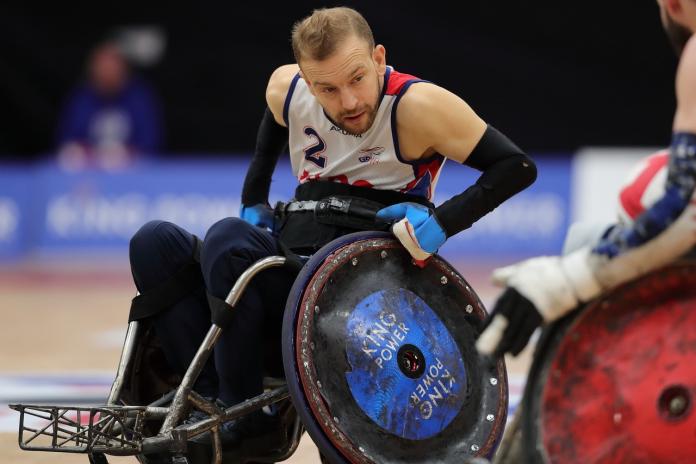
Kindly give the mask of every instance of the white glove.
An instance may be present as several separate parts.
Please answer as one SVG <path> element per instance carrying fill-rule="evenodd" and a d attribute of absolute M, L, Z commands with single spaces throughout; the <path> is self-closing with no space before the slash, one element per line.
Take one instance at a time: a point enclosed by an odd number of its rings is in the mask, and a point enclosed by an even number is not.
<path fill-rule="evenodd" d="M 565 256 L 548 256 L 532 258 L 513 265 L 493 270 L 493 281 L 498 285 L 508 287 L 496 304 L 476 344 L 477 350 L 483 354 L 501 354 L 507 351 L 517 354 L 524 348 L 535 329 L 540 325 L 560 318 L 578 305 L 597 296 L 602 290 L 595 277 L 589 248 L 583 248 Z"/>
<path fill-rule="evenodd" d="M 565 256 L 547 256 L 532 258 L 513 265 L 494 270 L 492 277 L 494 283 L 499 286 L 505 286 L 514 288 L 533 303 L 545 322 L 549 322 L 559 318 L 582 302 L 588 301 L 596 296 L 602 291 L 594 275 L 590 260 L 591 253 L 588 246 Z"/>
<path fill-rule="evenodd" d="M 476 343 L 479 353 L 500 355 L 505 352 L 518 353 L 524 348 L 535 329 L 543 322 L 550 322 L 563 316 L 582 302 L 588 301 L 601 293 L 672 262 L 696 246 L 696 191 L 689 204 L 675 222 L 653 239 L 612 259 L 591 253 L 590 248 L 583 248 L 563 257 L 553 256 L 533 258 L 514 265 L 494 270 L 493 276 L 494 283 L 509 286 L 496 303 Z"/>

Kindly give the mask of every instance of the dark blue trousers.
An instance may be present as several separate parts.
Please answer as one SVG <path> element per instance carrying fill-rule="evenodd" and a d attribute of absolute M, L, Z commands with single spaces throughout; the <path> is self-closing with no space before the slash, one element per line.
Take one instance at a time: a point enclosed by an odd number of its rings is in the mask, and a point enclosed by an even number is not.
<path fill-rule="evenodd" d="M 214 350 L 214 362 L 209 362 L 193 388 L 204 396 L 217 396 L 228 404 L 234 404 L 262 393 L 262 379 L 265 374 L 282 376 L 281 341 L 282 317 L 286 300 L 297 273 L 284 268 L 264 270 L 252 280 L 233 312 L 232 322 L 224 330 Z M 179 373 L 184 373 L 211 325 L 210 312 L 205 292 L 224 300 L 238 277 L 255 261 L 268 256 L 281 254 L 276 238 L 270 233 L 236 218 L 226 218 L 211 226 L 204 239 L 200 256 L 200 264 L 204 282 L 179 301 L 153 317 L 154 330 L 160 340 L 171 367 Z M 174 224 L 162 221 L 151 221 L 143 226 L 130 241 L 130 260 L 133 277 L 139 292 L 144 293 L 170 278 L 191 260 L 195 243 L 193 236 Z"/>

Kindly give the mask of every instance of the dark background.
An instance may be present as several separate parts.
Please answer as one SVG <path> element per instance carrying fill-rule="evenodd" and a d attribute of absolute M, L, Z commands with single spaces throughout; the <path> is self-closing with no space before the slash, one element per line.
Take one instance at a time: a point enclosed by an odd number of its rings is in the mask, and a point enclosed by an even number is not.
<path fill-rule="evenodd" d="M 435 82 L 462 96 L 485 120 L 501 129 L 526 150 L 534 152 L 565 152 L 589 145 L 668 145 L 674 104 L 673 82 L 676 60 L 662 31 L 654 0 L 593 0 L 584 2 L 464 0 L 457 2 L 354 1 L 350 2 L 199 2 L 156 4 L 104 0 L 97 2 L 72 2 L 38 6 L 0 6 L 0 157 L 32 158 L 52 150 L 56 120 L 64 96 L 82 76 L 86 56 L 91 47 L 116 27 L 127 25 L 160 25 L 166 33 L 167 46 L 163 60 L 152 69 L 142 70 L 158 90 L 166 115 L 166 151 L 170 153 L 215 153 L 248 152 L 253 149 L 256 127 L 264 108 L 264 88 L 273 68 L 292 61 L 289 37 L 292 23 L 315 8 L 340 4 L 357 7 L 372 25 L 376 40 L 386 46 L 388 62 L 397 69 Z"/>

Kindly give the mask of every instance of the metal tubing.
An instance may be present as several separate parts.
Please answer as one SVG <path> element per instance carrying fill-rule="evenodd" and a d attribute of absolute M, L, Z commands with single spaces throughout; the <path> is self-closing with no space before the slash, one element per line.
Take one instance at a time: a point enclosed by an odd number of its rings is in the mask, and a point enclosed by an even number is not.
<path fill-rule="evenodd" d="M 215 432 L 223 422 L 237 418 L 252 411 L 287 398 L 289 394 L 287 386 L 283 386 L 231 407 L 223 411 L 206 401 L 194 392 L 190 392 L 188 399 L 198 408 L 207 412 L 211 417 L 191 425 L 177 427 L 167 434 L 160 433 L 157 437 L 143 439 L 143 449 L 167 449 L 171 450 L 178 449 L 181 440 L 185 440 L 212 430 L 213 444 L 215 446 L 216 435 L 220 434 Z M 154 408 L 148 407 L 146 411 L 155 414 L 166 408 Z M 213 463 L 217 458 L 214 450 Z"/>
<path fill-rule="evenodd" d="M 131 321 L 128 326 L 115 379 L 113 383 L 106 403 L 108 405 L 115 405 L 117 402 L 124 384 L 125 374 L 131 362 L 135 348 L 135 343 L 139 330 L 139 321 Z"/>
<path fill-rule="evenodd" d="M 143 439 L 141 449 L 143 454 L 162 453 L 174 453 L 182 451 L 185 451 L 185 442 L 184 437 L 175 436 L 169 432 L 168 434 Z"/>
<path fill-rule="evenodd" d="M 289 397 L 289 388 L 285 385 L 264 393 L 228 408 L 224 411 L 223 418 L 224 421 L 228 421 L 262 408 L 265 406 L 278 402 Z"/>
<path fill-rule="evenodd" d="M 173 390 L 153 402 L 147 406 L 145 406 L 145 417 L 148 419 L 164 419 L 168 413 L 170 408 L 168 407 L 162 407 L 161 405 L 165 404 L 173 398 L 175 391 Z M 114 432 L 120 432 L 121 428 L 120 424 L 116 424 L 114 427 Z M 132 426 L 134 418 L 130 416 L 127 421 L 128 426 Z M 138 406 L 132 406 L 135 411 L 142 409 Z"/>
<path fill-rule="evenodd" d="M 165 418 L 169 411 L 169 407 L 152 407 L 148 406 L 145 410 L 145 417 L 149 419 L 154 419 Z"/>
<path fill-rule="evenodd" d="M 220 435 L 220 427 L 216 426 L 211 430 L 212 438 L 213 455 L 212 457 L 211 464 L 222 464 L 222 443 Z"/>
<path fill-rule="evenodd" d="M 290 434 L 291 442 L 285 454 L 276 457 L 276 461 L 279 462 L 289 459 L 291 455 L 295 452 L 298 446 L 303 432 L 302 428 L 302 424 L 298 416 L 296 418 L 292 426 L 292 430 Z"/>
<path fill-rule="evenodd" d="M 289 395 L 288 387 L 284 386 L 262 394 L 226 409 L 222 414 L 216 417 L 210 417 L 194 424 L 184 427 L 178 427 L 177 430 L 185 431 L 188 437 L 191 438 L 209 430 L 214 426 L 240 417 L 254 411 L 287 398 Z"/>
<path fill-rule="evenodd" d="M 160 430 L 161 435 L 173 429 L 176 424 L 181 420 L 192 387 L 198 377 L 209 357 L 214 345 L 217 341 L 222 331 L 219 326 L 213 324 L 203 341 L 184 376 L 172 402 L 169 413 Z M 281 256 L 270 256 L 257 261 L 242 273 L 233 286 L 224 302 L 234 308 L 239 299 L 253 277 L 264 269 L 285 265 L 286 258 Z"/>
<path fill-rule="evenodd" d="M 224 422 L 240 417 L 252 411 L 260 409 L 265 406 L 285 399 L 289 397 L 288 386 L 283 386 L 250 399 L 222 411 L 220 415 L 213 416 L 191 425 L 177 427 L 166 432 L 162 432 L 155 437 L 147 438 L 143 439 L 141 448 L 143 453 L 164 452 L 173 452 L 178 451 L 186 440 L 217 427 Z M 213 440 L 215 440 L 214 433 Z"/>
<path fill-rule="evenodd" d="M 241 295 L 253 277 L 261 271 L 268 268 L 281 266 L 285 264 L 287 258 L 280 256 L 270 256 L 257 261 L 241 274 L 235 283 L 232 289 L 225 300 L 227 304 L 234 308 L 241 297 Z"/>
<path fill-rule="evenodd" d="M 213 323 L 207 334 L 193 359 L 178 388 L 170 407 L 170 411 L 165 420 L 160 430 L 160 435 L 169 432 L 180 420 L 185 410 L 185 405 L 192 387 L 195 381 L 198 377 L 209 357 L 214 345 L 222 332 L 221 328 Z"/>
<path fill-rule="evenodd" d="M 189 399 L 195 408 L 209 415 L 220 415 L 223 411 L 213 403 L 207 400 L 194 391 L 193 390 L 189 392 Z"/>

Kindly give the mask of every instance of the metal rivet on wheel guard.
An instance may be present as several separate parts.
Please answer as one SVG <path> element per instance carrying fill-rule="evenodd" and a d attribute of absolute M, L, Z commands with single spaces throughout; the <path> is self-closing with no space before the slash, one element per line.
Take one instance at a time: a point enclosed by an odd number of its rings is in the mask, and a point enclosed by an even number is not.
<path fill-rule="evenodd" d="M 356 307 L 347 322 L 346 352 L 352 371 L 346 374 L 347 382 L 357 403 L 374 422 L 391 433 L 407 439 L 422 439 L 432 437 L 448 426 L 463 405 L 466 388 L 466 372 L 459 349 L 442 321 L 422 299 L 406 289 L 391 289 L 376 292 L 363 299 Z"/>

